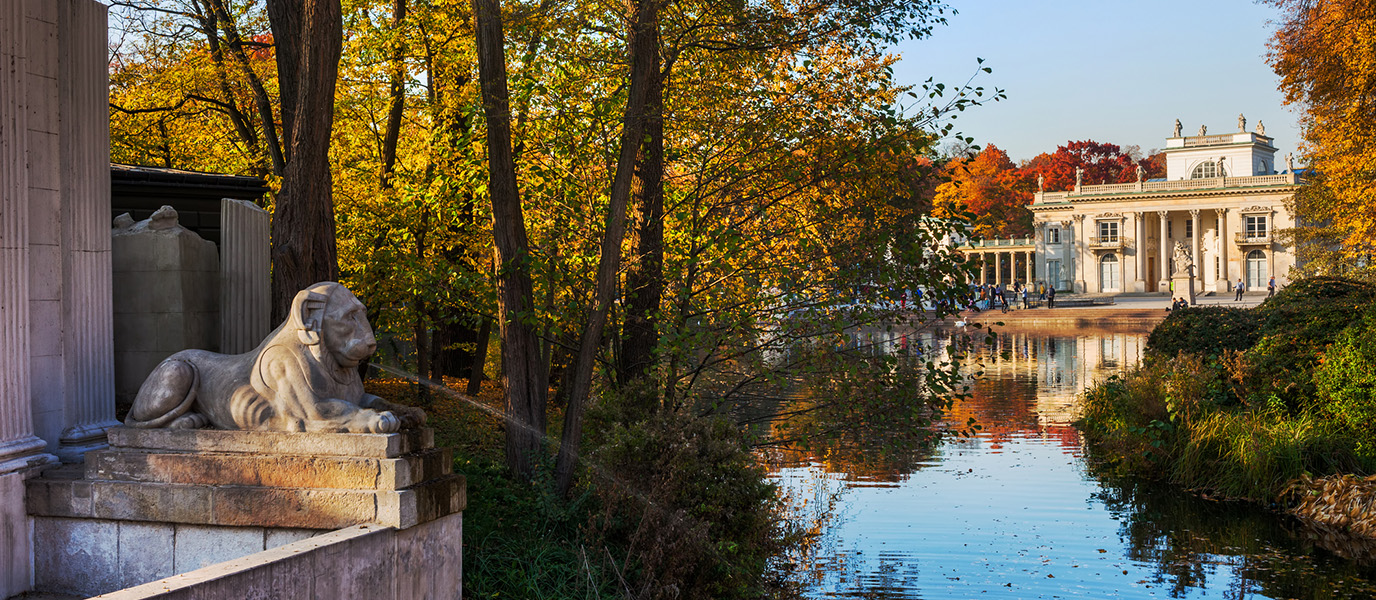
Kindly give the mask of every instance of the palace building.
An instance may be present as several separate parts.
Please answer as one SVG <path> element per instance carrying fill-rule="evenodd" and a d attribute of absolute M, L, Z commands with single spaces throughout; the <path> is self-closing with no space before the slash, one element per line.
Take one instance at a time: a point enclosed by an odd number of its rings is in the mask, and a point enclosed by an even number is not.
<path fill-rule="evenodd" d="M 1239 132 L 1216 135 L 1181 135 L 1179 121 L 1165 148 L 1167 175 L 1162 179 L 1110 185 L 1077 185 L 1070 191 L 1038 191 L 1029 207 L 1034 216 L 1035 235 L 1032 240 L 1008 240 L 1008 247 L 982 246 L 977 251 L 1001 273 L 1002 254 L 1021 255 L 1022 263 L 1014 276 L 1050 283 L 1060 290 L 1089 293 L 1167 292 L 1176 266 L 1173 257 L 1177 242 L 1183 242 L 1195 266 L 1196 292 L 1227 292 L 1241 278 L 1249 291 L 1264 290 L 1271 276 L 1283 285 L 1296 258 L 1293 249 L 1282 244 L 1274 233 L 1296 225 L 1285 204 L 1303 183 L 1287 155 L 1282 170 L 1277 170 L 1276 149 L 1262 127 L 1256 132 L 1246 132 L 1245 119 L 1239 116 Z"/>

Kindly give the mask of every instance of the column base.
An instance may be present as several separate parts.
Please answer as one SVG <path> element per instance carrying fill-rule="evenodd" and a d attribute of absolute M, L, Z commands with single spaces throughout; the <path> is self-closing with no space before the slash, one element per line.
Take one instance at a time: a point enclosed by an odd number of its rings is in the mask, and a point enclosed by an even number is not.
<path fill-rule="evenodd" d="M 1143 280 L 1136 280 L 1133 284 L 1133 291 L 1137 293 L 1145 293 L 1147 290 L 1147 283 Z"/>
<path fill-rule="evenodd" d="M 1074 282 L 1074 293 L 1085 293 L 1086 289 L 1086 282 L 1082 280 L 1078 280 Z"/>
<path fill-rule="evenodd" d="M 47 445 L 45 441 L 35 436 L 28 437 L 10 442 L 0 447 L 0 474 L 30 470 L 57 463 L 57 459 L 54 455 L 43 452 Z"/>
<path fill-rule="evenodd" d="M 82 462 L 86 452 L 102 449 L 108 447 L 107 432 L 109 428 L 123 425 L 115 420 L 111 420 L 95 424 L 75 425 L 64 430 L 59 439 L 59 446 L 54 452 L 63 463 L 73 463 Z"/>

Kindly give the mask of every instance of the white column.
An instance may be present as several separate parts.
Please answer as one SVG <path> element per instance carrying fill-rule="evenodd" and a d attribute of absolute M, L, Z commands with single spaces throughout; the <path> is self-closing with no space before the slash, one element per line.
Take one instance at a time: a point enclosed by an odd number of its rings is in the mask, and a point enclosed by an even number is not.
<path fill-rule="evenodd" d="M 1200 225 L 1199 209 L 1191 209 L 1189 212 L 1191 217 L 1193 237 L 1189 241 L 1191 247 L 1192 261 L 1195 266 L 1195 275 L 1194 292 L 1198 292 L 1203 291 L 1203 266 L 1200 258 L 1201 254 L 1199 241 L 1202 236 Z"/>
<path fill-rule="evenodd" d="M 1151 276 L 1146 273 L 1147 267 L 1146 263 L 1147 253 L 1147 233 L 1145 223 L 1145 212 L 1133 212 L 1135 224 L 1135 245 L 1134 250 L 1136 257 L 1135 291 L 1140 292 L 1150 291 L 1146 283 Z"/>
<path fill-rule="evenodd" d="M 994 251 L 995 263 L 995 271 L 994 276 L 995 284 L 1001 286 L 1003 283 L 1002 278 L 1003 252 Z"/>
<path fill-rule="evenodd" d="M 7 0 L 0 3 L 0 477 L 31 466 L 53 462 L 55 457 L 42 453 L 47 443 L 35 435 L 30 400 L 30 354 L 31 338 L 29 303 L 29 180 L 27 170 L 29 155 L 27 136 L 29 126 L 26 3 Z M 0 570 L 0 595 L 11 595 L 27 590 L 27 579 L 19 589 L 8 569 Z M 25 528 L 23 521 L 12 523 L 5 512 L 3 530 Z"/>
<path fill-rule="evenodd" d="M 1032 285 L 1034 274 L 1035 252 L 1031 250 L 1024 252 L 1025 262 L 1024 268 L 1025 274 L 1024 285 Z"/>
<path fill-rule="evenodd" d="M 1158 211 L 1160 232 L 1158 247 L 1158 255 L 1160 275 L 1159 281 L 1162 282 L 1168 282 L 1170 278 L 1170 249 L 1167 232 L 1167 227 L 1169 216 L 1168 211 Z M 1157 284 L 1157 291 L 1161 289 L 1160 283 Z"/>
<path fill-rule="evenodd" d="M 226 198 L 221 201 L 220 286 L 220 352 L 227 354 L 239 354 L 255 349 L 270 331 L 269 262 L 269 217 L 267 212 L 250 202 Z"/>
<path fill-rule="evenodd" d="M 1216 292 L 1226 293 L 1231 289 L 1228 271 L 1228 249 L 1230 242 L 1228 238 L 1226 225 L 1227 219 L 1227 211 L 1224 207 L 1215 209 L 1218 220 L 1219 255 L 1218 281 L 1216 285 Z"/>
<path fill-rule="evenodd" d="M 60 201 L 62 208 L 63 302 L 62 325 L 65 400 L 64 423 L 57 455 L 65 461 L 78 462 L 86 451 L 105 447 L 105 429 L 118 424 L 114 419 L 113 333 L 108 112 L 107 7 L 93 0 L 57 0 L 59 96 L 57 105 L 60 125 Z"/>
<path fill-rule="evenodd" d="M 1034 254 L 1043 257 L 1042 263 L 1043 267 L 1043 279 L 1049 281 L 1050 277 L 1046 275 L 1045 270 L 1046 260 L 1048 253 L 1045 242 L 1047 228 L 1049 224 L 1045 222 L 1039 222 L 1034 224 Z M 1037 275 L 1034 272 L 1033 276 Z"/>
<path fill-rule="evenodd" d="M 1085 214 L 1075 214 L 1074 218 L 1073 269 L 1075 275 L 1073 287 L 1073 292 L 1082 293 L 1086 292 L 1085 271 L 1084 257 L 1087 250 L 1087 241 L 1083 235 Z"/>

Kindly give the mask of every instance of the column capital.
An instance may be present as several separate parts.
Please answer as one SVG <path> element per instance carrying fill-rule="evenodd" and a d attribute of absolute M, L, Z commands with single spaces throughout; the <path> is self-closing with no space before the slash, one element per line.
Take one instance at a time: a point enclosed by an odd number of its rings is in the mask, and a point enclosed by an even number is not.
<path fill-rule="evenodd" d="M 1224 208 L 1215 208 L 1214 210 L 1219 218 L 1220 218 L 1224 217 L 1228 209 Z"/>
<path fill-rule="evenodd" d="M 1068 228 L 1072 226 L 1073 222 L 1074 221 L 1066 220 L 1062 220 L 1061 222 L 1060 220 L 1060 225 L 1064 228 Z"/>
<path fill-rule="evenodd" d="M 1157 213 L 1160 218 L 1165 219 L 1169 216 L 1169 211 L 1163 210 L 1158 210 Z"/>
<path fill-rule="evenodd" d="M 1085 215 L 1083 214 L 1075 214 L 1074 213 L 1073 218 L 1077 223 L 1081 222 L 1085 219 Z"/>
<path fill-rule="evenodd" d="M 1189 212 L 1192 218 L 1198 218 L 1200 213 L 1200 209 L 1190 209 Z"/>

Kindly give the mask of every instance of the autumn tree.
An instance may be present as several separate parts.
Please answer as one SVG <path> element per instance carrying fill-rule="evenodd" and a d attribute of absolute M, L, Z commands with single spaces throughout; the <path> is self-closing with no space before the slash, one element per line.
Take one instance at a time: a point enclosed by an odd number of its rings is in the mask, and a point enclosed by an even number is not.
<path fill-rule="evenodd" d="M 1376 91 L 1376 4 L 1354 0 L 1270 0 L 1284 14 L 1269 48 L 1268 60 L 1280 79 L 1280 88 L 1287 104 L 1301 108 L 1302 150 L 1309 165 L 1308 182 L 1295 197 L 1291 209 L 1304 225 L 1289 232 L 1308 272 L 1371 278 L 1376 277 L 1372 259 L 1376 252 L 1376 207 L 1370 200 L 1376 189 Z"/>
<path fill-rule="evenodd" d="M 1145 169 L 1144 179 L 1164 176 L 1164 170 L 1159 163 L 1147 158 L 1136 159 L 1115 144 L 1086 140 L 1068 142 L 1050 153 L 1039 154 L 1022 166 L 1035 183 L 1038 174 L 1043 177 L 1045 191 L 1062 191 L 1072 189 L 1076 182 L 1076 168 L 1083 168 L 1082 185 L 1092 185 L 1136 182 L 1136 169 L 1139 164 Z"/>
<path fill-rule="evenodd" d="M 1032 227 L 1032 214 L 1026 207 L 1031 201 L 1035 186 L 1034 175 L 1017 167 L 1003 150 L 990 143 L 973 157 L 965 160 L 953 160 L 947 163 L 944 173 L 948 180 L 937 188 L 934 203 L 937 216 L 953 218 L 968 212 L 974 216 L 974 234 L 986 238 L 1030 235 Z"/>

